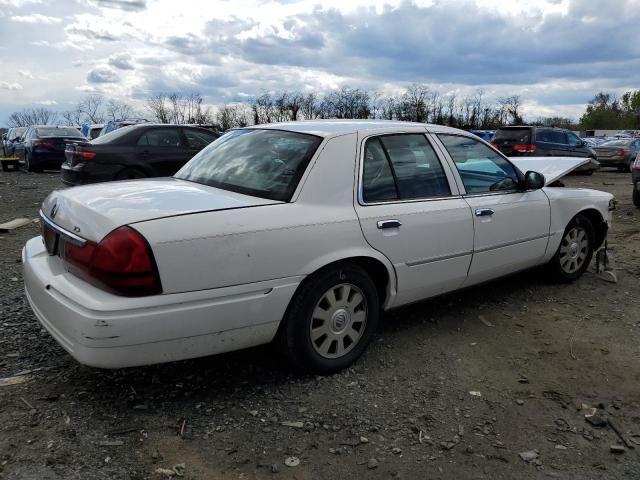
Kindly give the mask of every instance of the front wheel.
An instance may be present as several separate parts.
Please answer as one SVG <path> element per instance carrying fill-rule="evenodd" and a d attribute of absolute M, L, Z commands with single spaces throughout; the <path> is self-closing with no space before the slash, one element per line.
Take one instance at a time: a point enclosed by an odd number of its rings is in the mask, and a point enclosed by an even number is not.
<path fill-rule="evenodd" d="M 309 277 L 294 296 L 285 315 L 280 333 L 280 343 L 292 365 L 296 368 L 313 373 L 328 374 L 339 371 L 351 365 L 364 351 L 371 340 L 377 327 L 380 313 L 379 299 L 375 284 L 363 269 L 353 264 L 331 266 Z"/>
<path fill-rule="evenodd" d="M 591 261 L 594 248 L 595 237 L 593 225 L 587 217 L 579 213 L 577 216 L 573 218 L 564 231 L 560 245 L 556 253 L 547 265 L 547 268 L 553 280 L 565 283 L 573 281 L 580 277 L 587 268 Z"/>

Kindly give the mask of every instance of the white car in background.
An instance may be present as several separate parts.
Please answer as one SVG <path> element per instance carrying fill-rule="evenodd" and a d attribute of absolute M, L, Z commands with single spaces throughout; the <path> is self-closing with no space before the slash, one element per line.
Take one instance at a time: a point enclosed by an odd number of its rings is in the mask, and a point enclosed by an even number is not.
<path fill-rule="evenodd" d="M 53 192 L 42 205 L 43 236 L 28 240 L 23 252 L 26 295 L 38 319 L 60 344 L 82 364 L 107 368 L 143 365 L 208 355 L 267 343 L 277 338 L 295 366 L 327 374 L 349 366 L 364 351 L 377 326 L 380 312 L 543 264 L 551 277 L 561 281 L 577 280 L 605 239 L 614 197 L 601 191 L 547 186 L 586 160 L 579 158 L 536 158 L 508 159 L 473 134 L 442 126 L 386 121 L 309 121 L 260 126 L 231 131 L 200 152 L 172 178 L 111 182 Z"/>

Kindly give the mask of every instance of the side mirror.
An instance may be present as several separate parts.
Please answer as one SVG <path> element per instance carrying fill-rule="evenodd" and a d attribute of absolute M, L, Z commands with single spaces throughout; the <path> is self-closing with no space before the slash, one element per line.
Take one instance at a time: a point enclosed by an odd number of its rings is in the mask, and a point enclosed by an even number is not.
<path fill-rule="evenodd" d="M 533 171 L 528 171 L 525 173 L 523 186 L 525 190 L 535 190 L 543 188 L 545 184 L 545 180 L 544 176 L 540 173 Z"/>

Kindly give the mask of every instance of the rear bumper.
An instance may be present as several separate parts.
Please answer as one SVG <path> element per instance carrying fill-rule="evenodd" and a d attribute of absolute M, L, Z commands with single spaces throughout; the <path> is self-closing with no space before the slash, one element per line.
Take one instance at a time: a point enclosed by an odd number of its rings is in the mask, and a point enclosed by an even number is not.
<path fill-rule="evenodd" d="M 119 167 L 115 165 L 93 163 L 84 162 L 71 166 L 67 161 L 61 165 L 61 178 L 64 183 L 71 186 L 89 184 L 110 181 L 114 179 Z"/>
<path fill-rule="evenodd" d="M 65 158 L 64 151 L 59 152 L 55 151 L 54 152 L 48 151 L 40 151 L 36 148 L 31 154 L 30 160 L 32 167 L 39 168 L 44 168 L 59 169 L 61 166 Z"/>
<path fill-rule="evenodd" d="M 273 339 L 288 304 L 300 281 L 300 277 L 201 291 L 136 298 L 120 297 L 97 289 L 66 272 L 59 258 L 48 256 L 40 236 L 28 241 L 22 252 L 26 296 L 36 316 L 43 326 L 66 351 L 82 364 L 102 368 L 119 368 L 167 362 L 226 352 L 266 343 Z"/>
<path fill-rule="evenodd" d="M 624 166 L 628 167 L 630 163 L 630 159 L 626 157 L 612 157 L 608 158 L 598 158 L 598 161 L 602 167 L 620 167 Z"/>

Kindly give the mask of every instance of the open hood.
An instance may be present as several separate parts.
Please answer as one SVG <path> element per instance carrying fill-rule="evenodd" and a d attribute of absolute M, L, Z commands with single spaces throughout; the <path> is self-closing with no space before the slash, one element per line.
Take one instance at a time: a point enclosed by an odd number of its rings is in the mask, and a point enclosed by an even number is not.
<path fill-rule="evenodd" d="M 549 185 L 583 165 L 588 164 L 591 160 L 590 158 L 576 157 L 560 157 L 546 156 L 544 157 L 510 157 L 509 160 L 514 164 L 524 173 L 527 171 L 534 171 L 543 174 L 545 178 L 545 186 Z"/>

